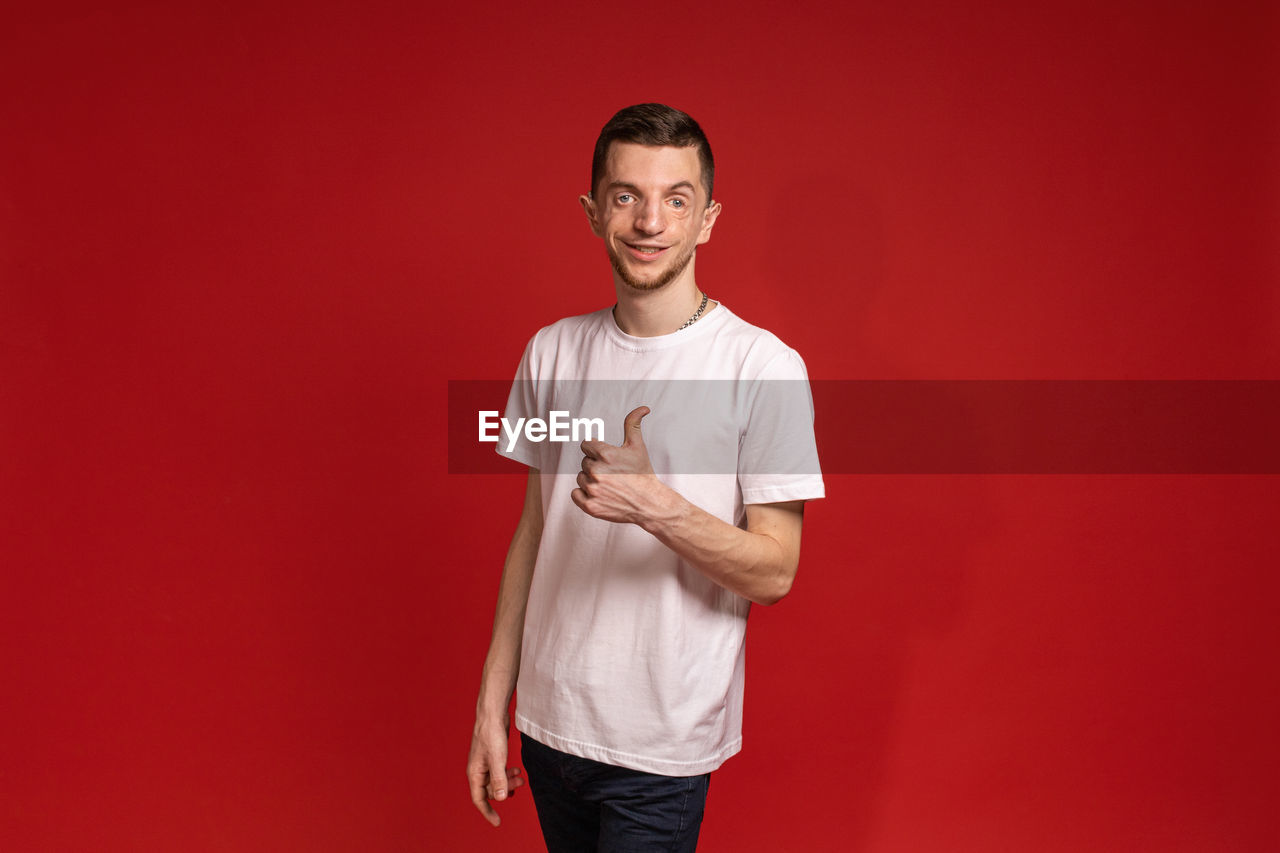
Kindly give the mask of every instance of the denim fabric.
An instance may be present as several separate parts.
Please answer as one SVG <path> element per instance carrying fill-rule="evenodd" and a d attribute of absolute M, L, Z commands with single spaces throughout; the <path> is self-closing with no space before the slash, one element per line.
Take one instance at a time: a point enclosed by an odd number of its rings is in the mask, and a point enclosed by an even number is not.
<path fill-rule="evenodd" d="M 693 852 L 696 847 L 710 781 L 710 773 L 691 777 L 664 776 L 618 767 L 560 752 L 522 734 L 522 761 L 549 853 L 653 853 L 657 851 Z"/>

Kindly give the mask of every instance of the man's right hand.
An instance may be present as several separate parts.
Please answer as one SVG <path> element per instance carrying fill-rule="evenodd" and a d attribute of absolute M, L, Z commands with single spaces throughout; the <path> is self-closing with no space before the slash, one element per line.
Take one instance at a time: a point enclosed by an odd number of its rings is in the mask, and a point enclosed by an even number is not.
<path fill-rule="evenodd" d="M 504 565 L 489 652 L 486 657 L 476 709 L 476 720 L 467 768 L 467 775 L 473 804 L 495 828 L 501 821 L 489 800 L 503 801 L 525 784 L 518 768 L 507 768 L 510 700 L 516 688 L 525 613 L 542 531 L 541 474 L 536 468 L 529 468 L 524 504 Z"/>
<path fill-rule="evenodd" d="M 486 819 L 496 828 L 502 820 L 488 800 L 504 801 L 526 782 L 517 767 L 507 767 L 508 727 L 505 720 L 494 722 L 477 720 L 467 766 L 467 772 L 472 802 Z"/>

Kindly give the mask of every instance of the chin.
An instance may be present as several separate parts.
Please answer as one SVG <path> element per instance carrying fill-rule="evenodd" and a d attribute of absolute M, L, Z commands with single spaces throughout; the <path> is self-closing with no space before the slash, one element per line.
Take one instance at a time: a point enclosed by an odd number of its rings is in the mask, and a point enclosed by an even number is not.
<path fill-rule="evenodd" d="M 617 276 L 629 289 L 639 292 L 652 292 L 662 289 L 677 279 L 689 264 L 692 254 L 665 269 L 653 271 L 649 278 L 641 279 L 634 276 L 623 261 L 616 255 L 610 252 L 610 261 Z"/>
<path fill-rule="evenodd" d="M 624 273 L 620 273 L 620 278 L 629 289 L 641 292 L 650 292 L 659 290 L 668 285 L 674 279 L 663 276 L 650 280 L 639 280 Z"/>

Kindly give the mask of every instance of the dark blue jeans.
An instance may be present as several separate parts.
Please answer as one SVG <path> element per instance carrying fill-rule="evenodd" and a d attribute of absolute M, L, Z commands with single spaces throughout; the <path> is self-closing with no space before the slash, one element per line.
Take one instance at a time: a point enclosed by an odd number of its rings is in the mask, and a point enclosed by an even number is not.
<path fill-rule="evenodd" d="M 652 853 L 659 850 L 692 853 L 696 848 L 711 776 L 671 777 L 618 767 L 563 753 L 522 734 L 522 761 L 549 853 Z"/>

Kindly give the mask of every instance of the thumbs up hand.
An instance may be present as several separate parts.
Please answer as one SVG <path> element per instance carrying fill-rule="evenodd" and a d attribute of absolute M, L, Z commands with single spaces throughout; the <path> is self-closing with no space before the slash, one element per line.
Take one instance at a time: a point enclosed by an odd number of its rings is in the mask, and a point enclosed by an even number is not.
<path fill-rule="evenodd" d="M 641 431 L 641 421 L 651 410 L 645 406 L 640 406 L 629 413 L 624 420 L 624 441 L 620 447 L 602 441 L 588 440 L 581 444 L 583 454 L 582 469 L 577 478 L 578 487 L 570 495 L 578 507 L 591 516 L 618 523 L 640 523 L 647 517 L 666 488 L 654 474 Z"/>

